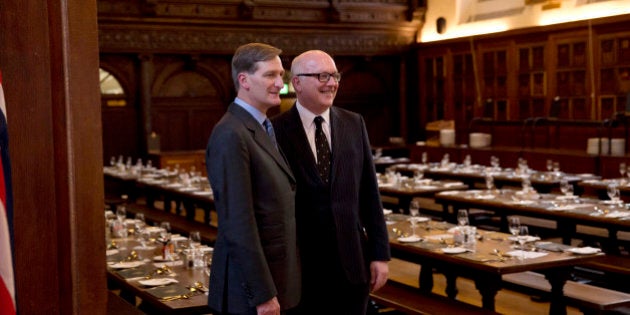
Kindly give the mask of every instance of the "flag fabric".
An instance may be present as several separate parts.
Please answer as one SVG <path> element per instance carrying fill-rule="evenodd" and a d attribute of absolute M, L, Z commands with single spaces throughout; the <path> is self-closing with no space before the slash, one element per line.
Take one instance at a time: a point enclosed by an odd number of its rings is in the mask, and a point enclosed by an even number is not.
<path fill-rule="evenodd" d="M 13 241 L 13 221 L 12 200 L 11 175 L 8 146 L 8 132 L 6 114 L 6 108 L 2 86 L 2 76 L 0 71 L 0 178 L 0 280 L 0 315 L 15 315 L 17 307 L 16 303 L 15 284 L 12 247 Z"/>

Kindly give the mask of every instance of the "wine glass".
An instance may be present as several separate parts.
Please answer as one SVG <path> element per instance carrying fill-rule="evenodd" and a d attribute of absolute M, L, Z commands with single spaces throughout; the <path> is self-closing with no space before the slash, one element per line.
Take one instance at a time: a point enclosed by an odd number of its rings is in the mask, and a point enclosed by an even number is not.
<path fill-rule="evenodd" d="M 573 194 L 573 185 L 569 183 L 567 179 L 566 178 L 562 178 L 560 182 L 560 189 L 563 194 L 568 197 L 572 196 Z"/>
<path fill-rule="evenodd" d="M 619 199 L 619 190 L 616 183 L 610 183 L 607 187 L 607 194 L 612 201 L 618 201 Z"/>
<path fill-rule="evenodd" d="M 123 205 L 118 205 L 116 209 L 116 216 L 118 220 L 122 222 L 125 220 L 126 216 L 126 207 Z"/>
<path fill-rule="evenodd" d="M 489 172 L 487 172 L 485 176 L 485 178 L 486 188 L 490 191 L 492 191 L 494 188 L 494 179 L 491 173 Z"/>
<path fill-rule="evenodd" d="M 189 248 L 193 248 L 198 247 L 201 245 L 201 239 L 200 232 L 198 231 L 191 231 L 189 235 Z"/>
<path fill-rule="evenodd" d="M 418 222 L 419 210 L 420 207 L 419 202 L 414 200 L 410 204 L 409 208 L 409 212 L 411 216 L 409 219 L 410 223 L 411 223 L 412 231 L 413 236 L 417 236 L 416 231 L 416 227 Z"/>
<path fill-rule="evenodd" d="M 170 240 L 171 235 L 170 234 L 171 229 L 170 222 L 166 221 L 164 221 L 160 223 L 160 225 L 161 229 L 159 233 L 160 235 L 160 241 L 165 244 L 169 242 Z"/>
<path fill-rule="evenodd" d="M 421 160 L 423 165 L 426 165 L 428 162 L 428 156 L 427 152 L 423 152 L 422 155 Z"/>
<path fill-rule="evenodd" d="M 627 169 L 626 164 L 625 162 L 621 162 L 619 165 L 619 170 L 621 177 L 621 178 L 625 178 L 626 171 Z"/>
<path fill-rule="evenodd" d="M 459 226 L 465 226 L 469 225 L 469 220 L 467 210 L 463 209 L 459 209 L 457 215 L 457 219 Z"/>
<path fill-rule="evenodd" d="M 171 232 L 170 234 L 171 229 L 170 222 L 166 221 L 164 221 L 160 223 L 161 230 L 159 231 L 160 237 L 159 241 L 163 244 L 162 250 L 163 252 L 163 259 L 168 260 L 173 260 L 173 256 L 174 252 L 172 244 L 169 244 L 171 239 Z"/>
<path fill-rule="evenodd" d="M 518 235 L 520 231 L 520 221 L 519 217 L 515 216 L 511 216 L 508 220 L 508 228 L 510 233 L 516 238 Z"/>
<path fill-rule="evenodd" d="M 414 182 L 418 182 L 421 181 L 424 175 L 424 171 L 420 169 L 416 169 L 414 172 Z"/>
<path fill-rule="evenodd" d="M 519 230 L 519 234 L 517 238 L 518 242 L 520 245 L 521 255 L 521 259 L 524 259 L 525 252 L 524 249 L 524 245 L 527 241 L 529 237 L 529 233 L 528 228 L 526 225 L 521 225 Z"/>
<path fill-rule="evenodd" d="M 547 159 L 546 164 L 546 168 L 548 172 L 551 172 L 553 169 L 553 161 L 551 159 Z"/>

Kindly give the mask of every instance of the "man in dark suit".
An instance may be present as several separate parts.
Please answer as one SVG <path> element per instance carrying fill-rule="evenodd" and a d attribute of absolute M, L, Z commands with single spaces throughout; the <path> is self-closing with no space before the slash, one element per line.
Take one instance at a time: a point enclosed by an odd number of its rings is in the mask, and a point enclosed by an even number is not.
<path fill-rule="evenodd" d="M 211 309 L 220 314 L 278 314 L 297 305 L 300 297 L 300 277 L 297 247 L 295 213 L 295 180 L 290 168 L 276 144 L 266 112 L 269 108 L 280 105 L 279 91 L 283 86 L 282 79 L 284 72 L 279 55 L 281 50 L 265 44 L 253 43 L 238 47 L 232 60 L 232 75 L 237 91 L 237 97 L 212 132 L 208 143 L 206 159 L 208 176 L 213 190 L 218 217 L 218 234 L 214 251 L 208 301 Z"/>
<path fill-rule="evenodd" d="M 273 119 L 278 143 L 285 153 L 297 180 L 296 209 L 299 248 L 302 266 L 302 298 L 296 314 L 326 314 L 365 315 L 370 290 L 376 290 L 383 286 L 387 279 L 390 256 L 388 238 L 367 131 L 362 117 L 355 113 L 332 106 L 339 84 L 340 77 L 333 59 L 324 51 L 308 51 L 295 58 L 292 63 L 292 83 L 296 92 L 297 102 L 292 108 Z"/>

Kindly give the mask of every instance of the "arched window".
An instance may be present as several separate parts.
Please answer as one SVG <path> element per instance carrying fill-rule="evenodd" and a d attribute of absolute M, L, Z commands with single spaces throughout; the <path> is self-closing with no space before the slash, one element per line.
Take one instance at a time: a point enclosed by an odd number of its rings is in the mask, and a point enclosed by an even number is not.
<path fill-rule="evenodd" d="M 103 105 L 109 107 L 119 107 L 126 106 L 126 96 L 124 91 L 121 85 L 114 75 L 107 71 L 99 67 L 100 88 Z"/>

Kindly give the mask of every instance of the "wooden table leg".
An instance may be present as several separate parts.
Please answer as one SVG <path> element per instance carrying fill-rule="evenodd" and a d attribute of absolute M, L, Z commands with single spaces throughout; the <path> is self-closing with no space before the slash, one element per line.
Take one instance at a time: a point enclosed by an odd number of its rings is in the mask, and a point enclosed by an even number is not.
<path fill-rule="evenodd" d="M 421 268 L 419 276 L 419 287 L 421 291 L 427 292 L 431 292 L 433 287 L 433 268 L 430 264 L 422 263 Z"/>
<path fill-rule="evenodd" d="M 475 279 L 475 284 L 482 297 L 482 304 L 483 308 L 495 311 L 495 297 L 497 293 L 501 288 L 501 276 L 483 274 L 485 275 L 481 275 Z"/>
<path fill-rule="evenodd" d="M 567 315 L 566 303 L 563 291 L 565 283 L 570 277 L 570 268 L 560 268 L 558 269 L 553 269 L 545 272 L 545 277 L 549 282 L 551 286 L 550 309 L 549 314 L 560 315 Z"/>

